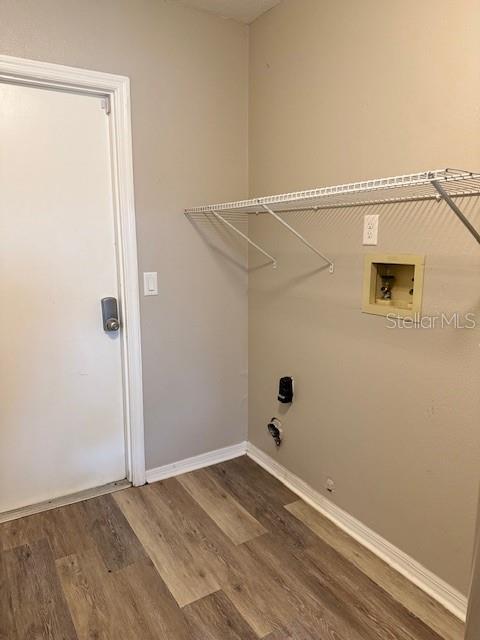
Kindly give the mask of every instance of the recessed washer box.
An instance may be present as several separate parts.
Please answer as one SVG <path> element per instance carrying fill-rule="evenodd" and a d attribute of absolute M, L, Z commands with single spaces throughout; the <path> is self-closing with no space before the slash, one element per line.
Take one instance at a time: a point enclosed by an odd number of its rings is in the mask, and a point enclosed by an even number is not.
<path fill-rule="evenodd" d="M 363 312 L 372 314 L 385 315 L 392 314 L 403 317 L 411 317 L 421 312 L 423 288 L 424 264 L 424 256 L 407 254 L 368 254 L 365 258 L 365 264 L 362 307 Z"/>

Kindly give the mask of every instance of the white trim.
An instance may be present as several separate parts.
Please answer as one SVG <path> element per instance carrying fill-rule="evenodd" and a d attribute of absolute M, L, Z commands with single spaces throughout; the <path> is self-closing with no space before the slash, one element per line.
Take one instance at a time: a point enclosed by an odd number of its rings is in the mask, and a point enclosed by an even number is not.
<path fill-rule="evenodd" d="M 364 546 L 442 605 L 462 621 L 466 620 L 467 604 L 467 597 L 459 592 L 405 553 L 333 503 L 314 489 L 267 454 L 249 442 L 247 446 L 247 455 L 294 492 L 303 500 L 332 521 L 344 531 Z"/>
<path fill-rule="evenodd" d="M 126 464 L 126 478 L 136 486 L 145 484 L 145 461 L 142 372 L 138 272 L 133 177 L 129 80 L 127 77 L 60 65 L 0 55 L 0 81 L 108 97 L 110 102 L 112 172 L 117 223 L 117 231 L 119 255 L 118 259 L 120 287 L 119 303 L 124 326 L 122 333 L 125 418 L 127 459 Z"/>
<path fill-rule="evenodd" d="M 176 476 L 228 460 L 245 455 L 247 451 L 247 443 L 246 441 L 185 459 L 180 461 L 151 469 L 146 471 L 146 481 L 150 483 Z"/>
<path fill-rule="evenodd" d="M 52 499 L 31 505 L 0 513 L 0 523 L 6 522 L 26 517 L 32 515 L 61 507 L 115 492 L 128 488 L 132 484 L 127 480 L 122 480 L 90 489 L 80 491 L 73 494 Z"/>

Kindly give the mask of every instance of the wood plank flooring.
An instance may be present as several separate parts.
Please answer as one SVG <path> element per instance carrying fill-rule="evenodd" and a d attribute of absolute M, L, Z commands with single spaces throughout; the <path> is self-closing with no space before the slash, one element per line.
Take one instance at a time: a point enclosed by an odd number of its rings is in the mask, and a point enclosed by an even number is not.
<path fill-rule="evenodd" d="M 282 640 L 462 640 L 464 626 L 429 597 L 332 524 L 248 458 L 244 457 L 140 488 L 132 488 L 0 525 L 0 640 Z"/>

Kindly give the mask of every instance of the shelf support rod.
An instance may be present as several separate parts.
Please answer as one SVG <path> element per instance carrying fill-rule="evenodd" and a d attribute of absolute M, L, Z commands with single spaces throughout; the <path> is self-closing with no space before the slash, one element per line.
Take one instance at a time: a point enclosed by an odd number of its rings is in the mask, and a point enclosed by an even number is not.
<path fill-rule="evenodd" d="M 432 184 L 439 194 L 469 231 L 476 241 L 480 244 L 480 234 L 465 216 L 458 206 L 455 202 L 445 190 L 439 181 L 433 180 Z"/>
<path fill-rule="evenodd" d="M 332 273 L 334 272 L 334 263 L 326 256 L 305 239 L 303 236 L 292 227 L 276 213 L 270 208 L 266 205 L 262 204 L 263 209 L 274 217 L 281 224 L 289 231 L 294 235 L 305 245 L 311 250 L 322 258 L 329 266 L 329 272 Z"/>
<path fill-rule="evenodd" d="M 245 240 L 249 244 L 261 253 L 268 258 L 271 263 L 273 268 L 277 268 L 277 263 L 276 258 L 271 255 L 254 242 L 246 235 L 242 232 L 236 227 L 222 216 L 212 209 L 210 209 L 210 213 L 211 213 L 219 220 Z"/>

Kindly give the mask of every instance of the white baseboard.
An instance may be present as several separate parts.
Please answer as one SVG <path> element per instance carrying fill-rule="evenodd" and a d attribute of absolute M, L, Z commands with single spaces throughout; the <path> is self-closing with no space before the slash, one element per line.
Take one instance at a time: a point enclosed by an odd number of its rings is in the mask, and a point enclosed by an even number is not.
<path fill-rule="evenodd" d="M 302 499 L 333 522 L 349 535 L 371 551 L 438 602 L 462 621 L 466 620 L 467 604 L 467 598 L 462 594 L 426 568 L 355 518 L 337 506 L 271 457 L 252 444 L 247 442 L 247 455 L 294 492 Z"/>
<path fill-rule="evenodd" d="M 185 459 L 180 461 L 155 468 L 146 471 L 146 482 L 150 483 L 192 471 L 241 456 L 246 454 L 247 448 L 247 443 L 246 441 Z"/>

